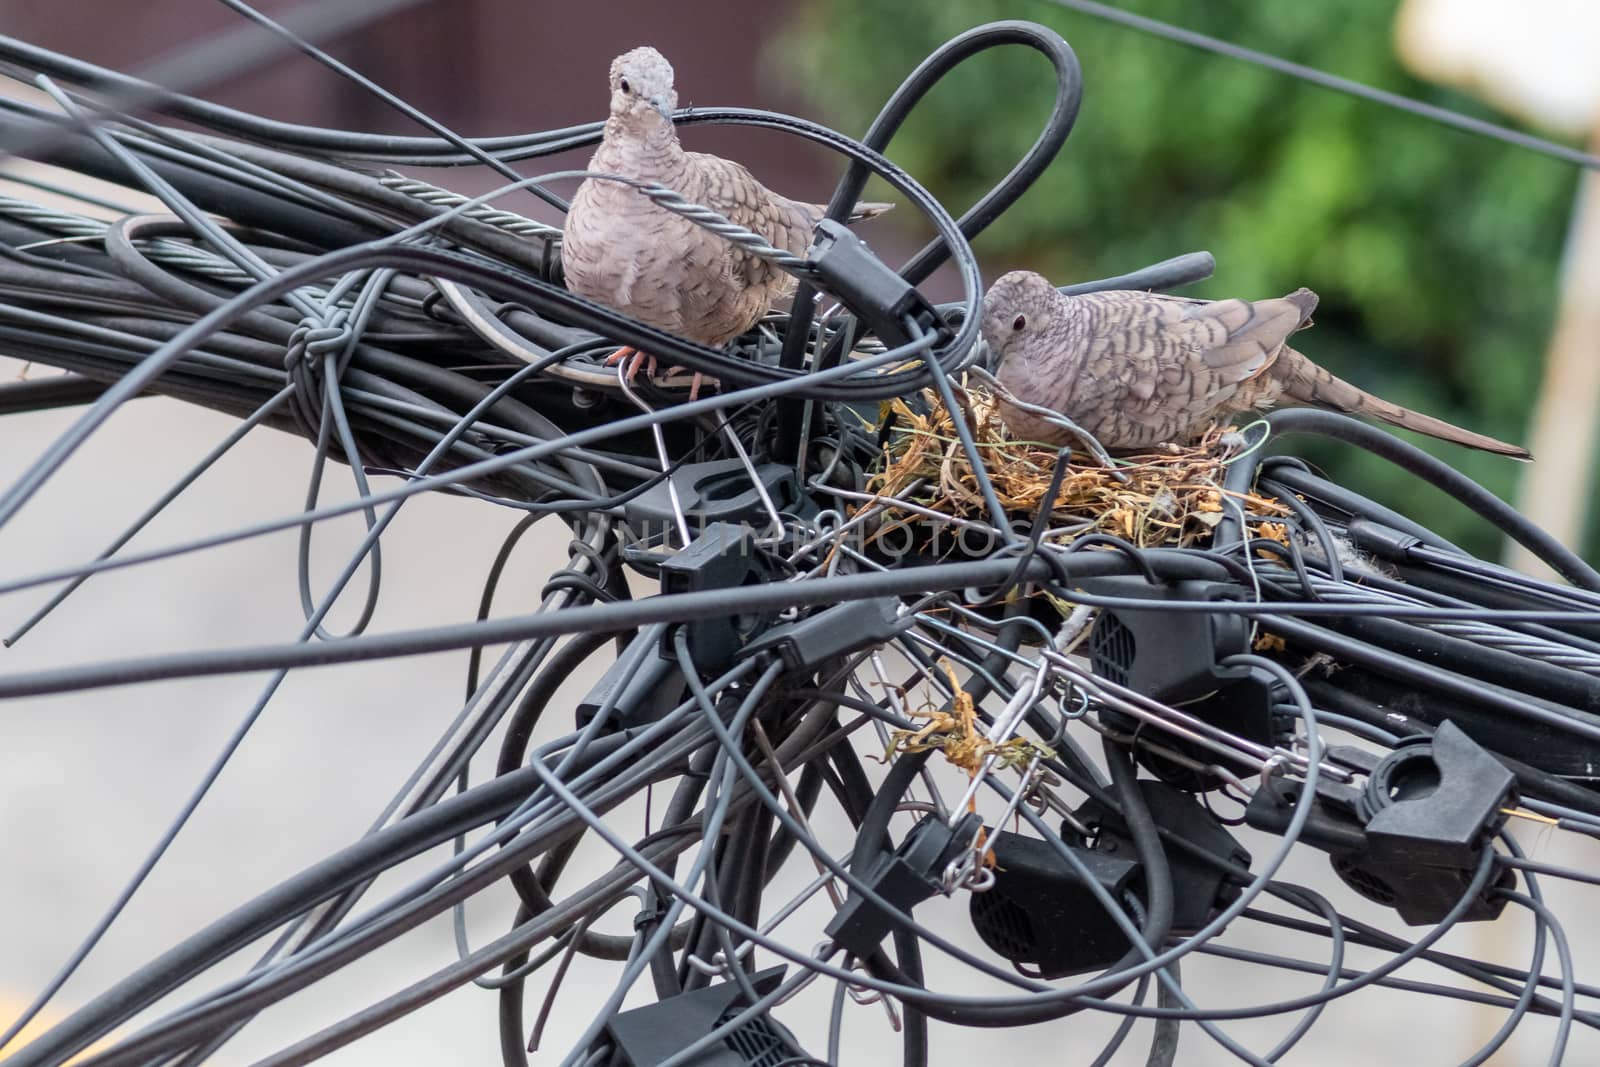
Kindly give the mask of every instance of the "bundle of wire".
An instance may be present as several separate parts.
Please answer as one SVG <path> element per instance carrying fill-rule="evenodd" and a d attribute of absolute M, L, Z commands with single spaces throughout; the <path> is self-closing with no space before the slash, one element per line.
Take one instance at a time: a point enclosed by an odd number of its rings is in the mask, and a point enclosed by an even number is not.
<path fill-rule="evenodd" d="M 558 230 L 392 170 L 488 163 L 554 205 L 560 176 L 522 177 L 510 164 L 596 142 L 599 125 L 493 139 L 376 136 L 284 125 L 215 106 L 16 41 L 0 41 L 0 61 L 54 104 L 3 104 L 7 150 L 158 197 L 169 213 L 142 215 L 105 200 L 80 213 L 0 199 L 0 331 L 8 353 L 66 373 L 0 386 L 0 412 L 85 406 L 0 500 L 4 524 L 122 403 L 155 392 L 237 416 L 237 429 L 90 564 L 5 577 L 0 592 L 54 590 L 13 641 L 95 575 L 355 513 L 368 534 L 320 597 L 301 568 L 305 630 L 294 643 L 95 662 L 0 677 L 0 698 L 235 672 L 273 671 L 256 713 L 294 668 L 506 644 L 497 662 L 473 665 L 468 700 L 369 833 L 195 932 L 12 1053 L 16 1065 L 95 1064 L 194 1064 L 217 1052 L 259 1012 L 508 879 L 519 901 L 506 933 L 403 988 L 263 1062 L 306 1063 L 473 981 L 497 992 L 505 1062 L 528 1063 L 524 998 L 555 990 L 575 953 L 616 962 L 615 984 L 563 1062 L 589 1064 L 839 1064 L 846 1003 L 883 1001 L 912 1065 L 929 1061 L 929 1022 L 994 1029 L 1110 1012 L 1122 1020 L 1086 1061 L 1109 1063 L 1140 1019 L 1156 1019 L 1147 1063 L 1173 1063 L 1181 1032 L 1250 1063 L 1273 1063 L 1307 1035 L 1333 999 L 1400 989 L 1506 1009 L 1473 1063 L 1489 1058 L 1528 1015 L 1552 1016 L 1551 1062 L 1562 1059 L 1571 1025 L 1600 1026 L 1537 876 L 1595 877 L 1526 860 L 1505 825 L 1509 816 L 1600 837 L 1600 797 L 1590 788 L 1600 726 L 1600 575 L 1487 492 L 1405 442 L 1339 415 L 1283 411 L 1222 442 L 1204 536 L 1162 546 L 1062 525 L 1055 503 L 1068 476 L 1120 474 L 1064 450 L 1047 465 L 1031 513 L 997 494 L 969 416 L 980 277 L 968 240 L 1007 209 L 1063 147 L 1077 113 L 1081 72 L 1067 43 L 1043 27 L 1008 21 L 958 36 L 914 72 L 860 142 L 794 116 L 713 107 L 678 114 L 679 123 L 747 124 L 811 139 L 849 163 L 831 210 L 839 218 L 875 174 L 940 235 L 896 274 L 874 260 L 781 259 L 801 279 L 797 300 L 724 352 L 685 341 L 567 293 L 559 279 Z M 948 70 L 981 50 L 1021 47 L 1044 53 L 1059 81 L 1055 108 L 1029 155 L 960 220 L 881 154 L 907 113 Z M 322 623 L 404 502 L 433 491 L 527 512 L 493 565 L 482 618 L 419 630 L 366 635 L 376 584 L 354 633 L 334 638 Z M 356 474 L 361 498 L 151 551 L 122 550 L 142 525 L 258 424 L 292 431 Z M 1550 564 L 1567 584 L 1534 580 L 1479 560 L 1275 449 L 1291 434 L 1321 435 L 1375 453 L 1457 498 Z M 946 415 L 973 507 L 962 517 L 926 504 L 921 481 L 882 482 L 912 411 Z M 1320 990 L 1273 1003 L 1219 1007 L 1183 989 L 1179 964 L 1196 952 L 1323 976 Z M 571 526 L 571 555 L 527 614 L 488 619 L 492 588 L 523 531 L 547 514 Z M 1509 902 L 1533 921 L 1536 948 L 1526 967 L 1472 960 L 1434 947 L 1458 923 L 1498 919 Z M 1232 947 L 1226 934 L 1255 923 L 1325 938 L 1328 955 L 1312 961 Z M 1210 272 L 1202 253 L 1080 288 L 1170 288 Z M 828 1032 L 802 1035 L 783 1024 L 784 1005 L 813 982 L 834 992 Z M 633 387 L 602 358 L 627 343 L 686 373 Z M 575 709 L 551 701 L 561 680 L 614 647 L 604 681 Z M 1336 876 L 1322 892 L 1279 878 L 1295 849 L 1327 852 Z M 578 842 L 599 840 L 617 855 L 610 872 L 582 886 L 562 878 Z M 1292 1017 L 1277 1047 L 1252 1051 L 1226 1033 L 1228 1019 Z M 1403 937 L 1341 913 L 1336 895 L 1376 902 L 1425 932 Z M 957 266 L 964 300 L 932 308 L 912 289 L 946 261 Z M 375 904 L 366 892 L 384 871 L 427 855 L 426 871 Z M 758 243 L 663 189 L 641 191 L 750 248 Z M 652 786 L 669 796 L 653 826 L 615 813 Z M 4 1038 L 3 1047 L 75 970 L 100 927 Z M 1457 985 L 1394 977 L 1413 959 L 1454 972 Z M 1241 822 L 1274 836 L 1255 858 L 1230 833 Z M 128 115 L 133 101 L 207 131 L 191 132 Z M 633 932 L 607 935 L 592 927 L 627 901 Z M 207 977 L 246 950 L 260 955 L 238 978 Z M 796 895 L 774 889 L 798 865 L 817 872 Z M 911 551 L 888 553 L 878 533 L 909 528 Z M 717 391 L 688 400 L 688 372 L 715 377 Z M 1376 965 L 1347 966 L 1347 944 L 1375 952 Z M 833 909 L 816 925 L 805 903 L 826 892 Z M 982 535 L 939 548 L 937 526 Z M 661 587 L 633 599 L 628 571 Z M 646 984 L 654 1000 L 622 1008 Z"/>

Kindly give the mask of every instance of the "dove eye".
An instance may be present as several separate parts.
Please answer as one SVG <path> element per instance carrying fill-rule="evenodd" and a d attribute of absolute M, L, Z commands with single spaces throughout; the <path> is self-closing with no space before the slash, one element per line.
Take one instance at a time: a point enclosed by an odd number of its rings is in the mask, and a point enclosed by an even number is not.
<path fill-rule="evenodd" d="M 1015 317 L 1012 323 L 1012 327 L 1014 331 L 1020 331 L 1026 326 L 1027 320 L 1025 315 L 1020 314 Z"/>
<path fill-rule="evenodd" d="M 625 78 L 620 80 L 619 87 L 624 93 L 631 93 L 631 89 L 629 81 Z"/>

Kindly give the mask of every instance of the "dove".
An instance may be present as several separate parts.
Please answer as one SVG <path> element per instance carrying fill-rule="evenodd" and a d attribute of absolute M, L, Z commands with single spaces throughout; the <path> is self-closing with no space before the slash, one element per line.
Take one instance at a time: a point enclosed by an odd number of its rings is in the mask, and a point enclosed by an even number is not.
<path fill-rule="evenodd" d="M 772 263 L 748 253 L 711 232 L 655 204 L 630 185 L 591 177 L 579 187 L 566 216 L 560 253 L 568 289 L 652 325 L 709 346 L 719 347 L 752 327 L 776 301 L 792 292 L 794 279 Z M 826 207 L 794 201 L 765 188 L 743 165 L 714 155 L 683 150 L 671 117 L 677 103 L 672 65 L 657 51 L 645 45 L 616 57 L 609 70 L 610 106 L 602 141 L 588 164 L 590 171 L 661 184 L 759 234 L 774 246 L 803 256 Z M 851 220 L 875 217 L 892 205 L 859 204 Z M 625 347 L 608 360 L 612 365 L 634 353 Z M 630 363 L 630 379 L 641 361 Z"/>
<path fill-rule="evenodd" d="M 1019 401 L 1060 413 L 1111 449 L 1137 449 L 1194 439 L 1214 423 L 1243 412 L 1281 406 L 1311 406 L 1370 417 L 1452 443 L 1520 459 L 1531 458 L 1527 450 L 1390 403 L 1336 377 L 1287 344 L 1288 338 L 1307 324 L 1319 298 L 1307 288 L 1276 299 L 1203 301 L 1138 291 L 1106 291 L 1075 295 L 1060 294 L 1043 275 L 1017 270 L 998 279 L 985 295 L 981 327 L 999 383 Z M 1013 436 L 1055 444 L 1068 444 L 1073 434 L 1038 413 L 1028 411 L 1001 396 L 1000 413 Z"/>

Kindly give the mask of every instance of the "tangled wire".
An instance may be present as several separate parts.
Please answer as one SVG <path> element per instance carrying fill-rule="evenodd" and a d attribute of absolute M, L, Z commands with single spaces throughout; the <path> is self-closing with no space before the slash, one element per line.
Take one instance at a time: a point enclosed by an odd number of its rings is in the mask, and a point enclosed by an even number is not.
<path fill-rule="evenodd" d="M 1067 43 L 1040 26 L 1006 21 L 957 36 L 915 71 L 862 142 L 790 115 L 698 108 L 677 120 L 773 127 L 827 146 L 849 160 L 836 215 L 878 174 L 940 233 L 898 276 L 911 287 L 953 261 L 966 290 L 958 305 L 872 306 L 824 256 L 794 264 L 801 295 L 726 351 L 707 349 L 571 295 L 559 284 L 558 230 L 389 168 L 450 167 L 488 159 L 546 200 L 573 171 L 524 178 L 512 164 L 596 142 L 599 125 L 494 139 L 384 137 L 284 125 L 177 94 L 4 38 L 0 62 L 45 90 L 55 107 L 0 102 L 8 150 L 158 197 L 170 213 L 154 215 L 59 188 L 82 212 L 0 197 L 0 333 L 12 354 L 62 372 L 0 387 L 0 413 L 82 404 L 83 411 L 0 497 L 0 525 L 11 520 L 123 403 L 156 392 L 237 417 L 236 429 L 91 562 L 0 578 L 0 594 L 53 591 L 7 638 L 13 644 L 97 575 L 289 529 L 299 531 L 303 628 L 294 642 L 88 662 L 0 676 L 0 699 L 258 670 L 272 676 L 173 830 L 181 826 L 288 673 L 304 667 L 471 649 L 468 697 L 370 832 L 199 929 L 11 1053 L 17 1066 L 196 1063 L 216 1053 L 256 1015 L 427 921 L 509 883 L 508 931 L 447 964 L 261 1061 L 304 1064 L 472 982 L 496 993 L 505 1062 L 526 1064 L 572 957 L 609 961 L 615 976 L 564 1064 L 843 1063 L 846 1005 L 879 1004 L 912 1065 L 929 1062 L 930 1024 L 1012 1028 L 1100 1012 L 1120 1019 L 1087 1061 L 1109 1063 L 1140 1020 L 1155 1020 L 1146 1063 L 1174 1063 L 1180 1033 L 1193 1029 L 1244 1063 L 1274 1063 L 1311 1033 L 1328 1003 L 1362 991 L 1464 998 L 1506 1013 L 1471 1063 L 1485 1062 L 1529 1015 L 1551 1017 L 1550 1060 L 1562 1060 L 1572 1025 L 1600 1026 L 1540 877 L 1595 878 L 1526 858 L 1507 820 L 1600 838 L 1592 765 L 1600 737 L 1600 574 L 1482 489 L 1412 446 L 1343 416 L 1293 410 L 1160 452 L 1109 459 L 1008 439 L 974 380 L 979 269 L 967 241 L 1014 202 L 1064 145 L 1077 112 L 1081 72 Z M 1034 147 L 962 222 L 881 154 L 907 112 L 951 67 L 988 48 L 1022 46 L 1051 59 L 1058 100 Z M 525 514 L 492 564 L 479 619 L 372 634 L 383 533 L 406 501 L 443 491 Z M 315 452 L 303 511 L 138 552 L 123 547 L 180 492 L 260 424 L 304 436 Z M 1420 524 L 1325 479 L 1278 445 L 1301 433 L 1372 451 L 1455 497 L 1550 564 L 1567 584 L 1534 580 L 1465 554 Z M 523 613 L 491 618 L 487 606 L 522 533 L 546 515 L 571 528 L 571 553 Z M 1319 988 L 1269 1003 L 1228 1004 L 1180 979 L 1199 954 L 1313 974 Z M 1509 903 L 1534 926 L 1527 966 L 1471 959 L 1436 946 L 1458 924 L 1499 919 Z M 318 523 L 354 513 L 367 531 L 330 585 L 313 588 L 308 545 Z M 603 359 L 620 344 L 641 346 L 686 374 L 633 386 Z M 1210 272 L 1201 254 L 1087 286 L 1171 288 Z M 1250 927 L 1318 937 L 1326 951 L 1311 960 L 1234 943 Z M 48 1003 L 117 916 L 114 909 L 4 1035 L 1 1049 Z M 1257 1051 L 1229 1033 L 1230 1020 L 1294 1017 L 1277 1045 Z M 1335 877 L 1317 889 L 1285 880 L 1284 862 L 1307 849 L 1326 854 Z M 369 560 L 360 616 L 346 634 L 329 633 L 327 616 Z M 614 866 L 582 886 L 564 875 L 581 841 L 611 850 Z M 574 706 L 556 701 L 561 682 L 614 649 L 601 681 Z M 827 1023 L 814 1033 L 782 1022 L 790 1000 L 830 995 Z M 1395 934 L 1341 911 L 1340 898 L 1389 910 L 1421 936 Z M 357 499 L 321 503 L 320 482 L 332 464 L 349 465 Z M 653 199 L 736 241 L 744 238 L 668 189 Z M 374 880 L 419 858 L 401 889 L 375 900 Z M 133 98 L 205 132 L 132 118 Z M 1448 981 L 1395 977 L 1412 960 L 1431 962 Z M 721 390 L 688 400 L 688 372 L 714 376 Z M 224 978 L 218 965 L 249 947 L 257 960 Z M 627 933 L 597 929 L 622 904 L 632 917 Z M 814 291 L 859 294 L 822 315 Z M 548 998 L 530 1028 L 527 996 Z"/>

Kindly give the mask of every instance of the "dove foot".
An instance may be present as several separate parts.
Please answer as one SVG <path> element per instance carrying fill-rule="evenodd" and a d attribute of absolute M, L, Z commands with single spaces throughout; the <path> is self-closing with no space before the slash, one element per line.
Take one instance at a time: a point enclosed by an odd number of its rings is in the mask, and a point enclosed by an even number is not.
<path fill-rule="evenodd" d="M 641 367 L 645 367 L 649 376 L 653 379 L 656 373 L 656 361 L 654 357 L 631 346 L 624 346 L 603 360 L 606 367 L 614 367 L 625 362 L 629 363 L 625 373 L 626 381 L 631 385 L 636 379 Z"/>
<path fill-rule="evenodd" d="M 657 364 L 654 357 L 631 346 L 624 346 L 605 358 L 604 366 L 615 367 L 624 363 L 628 364 L 624 377 L 630 385 L 636 381 L 641 367 L 645 368 L 648 379 L 655 381 L 658 375 Z M 717 381 L 699 372 L 694 372 L 687 400 L 692 402 L 698 399 L 700 391 L 707 381 L 715 385 Z M 686 370 L 677 364 L 667 368 L 663 376 L 669 378 Z"/>

